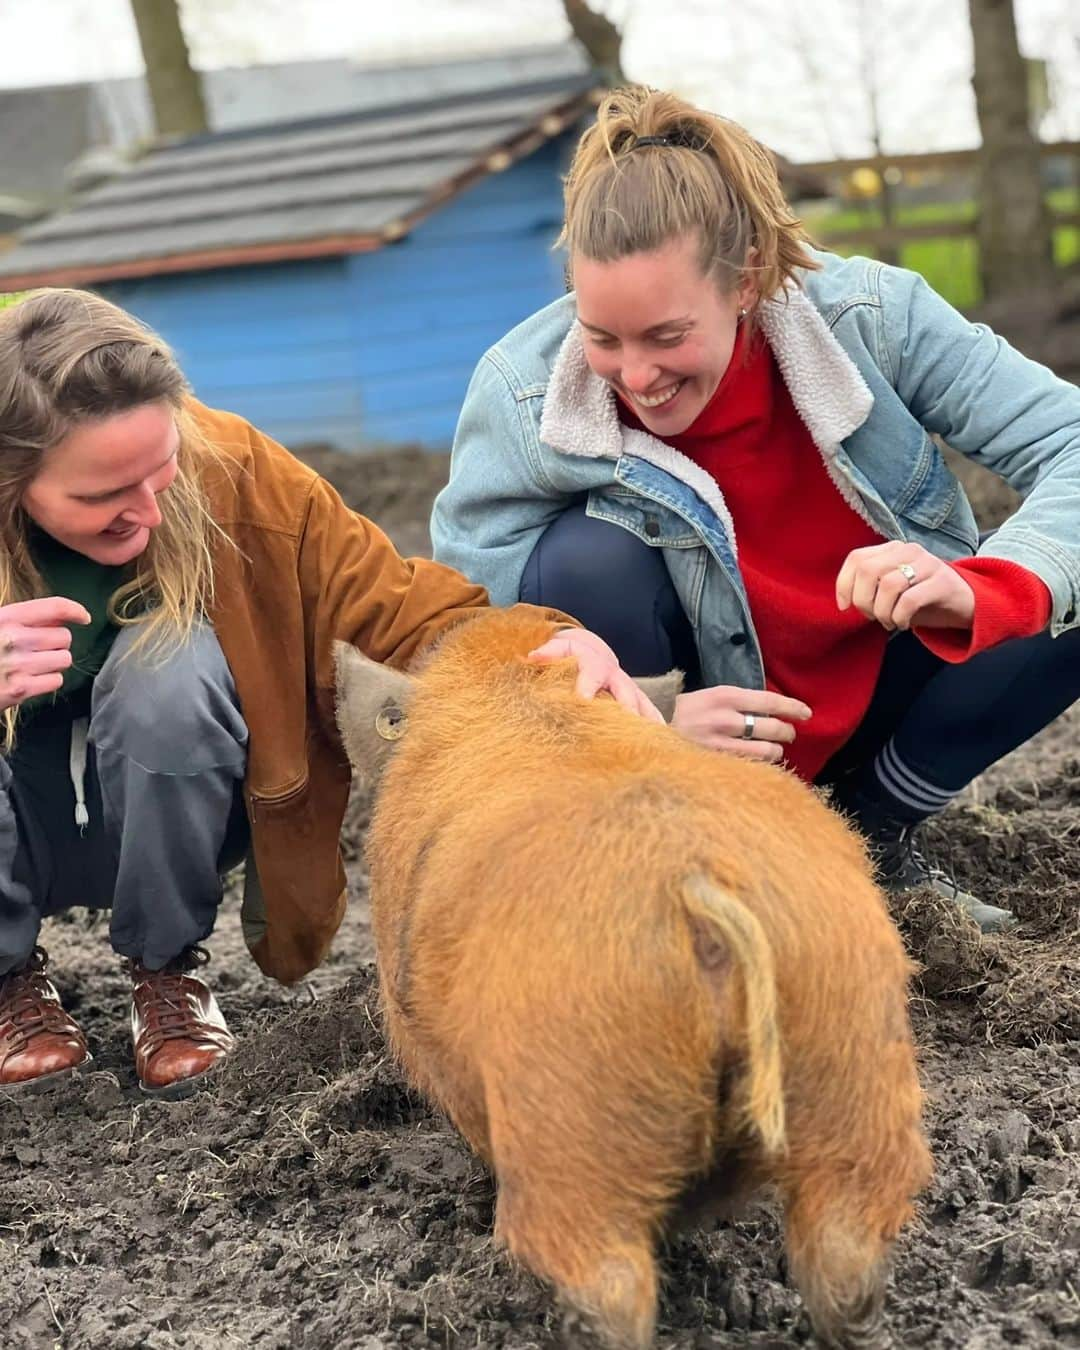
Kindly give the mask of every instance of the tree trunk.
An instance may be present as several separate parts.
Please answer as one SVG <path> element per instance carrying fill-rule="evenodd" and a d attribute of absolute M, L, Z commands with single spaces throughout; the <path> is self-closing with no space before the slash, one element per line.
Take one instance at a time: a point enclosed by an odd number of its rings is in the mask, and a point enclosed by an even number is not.
<path fill-rule="evenodd" d="M 855 10 L 860 46 L 860 74 L 866 98 L 872 147 L 875 157 L 881 158 L 885 153 L 880 105 L 881 101 L 881 87 L 878 72 L 877 56 L 880 43 L 880 30 L 875 20 L 880 8 L 876 0 L 857 0 Z M 896 205 L 893 185 L 885 178 L 885 169 L 879 172 L 879 192 L 877 200 L 881 213 L 881 223 L 884 229 L 891 230 L 896 226 Z M 891 265 L 898 265 L 900 261 L 900 250 L 896 242 L 881 242 L 874 251 L 879 260 Z"/>
<path fill-rule="evenodd" d="M 130 0 L 140 41 L 157 129 L 159 136 L 184 136 L 206 132 L 208 124 L 200 77 L 192 68 L 178 10 L 178 0 Z"/>
<path fill-rule="evenodd" d="M 564 11 L 576 39 L 582 44 L 596 69 L 606 83 L 613 88 L 626 82 L 621 66 L 621 47 L 622 37 L 619 29 L 602 14 L 590 8 L 586 0 L 563 0 Z"/>
<path fill-rule="evenodd" d="M 968 0 L 974 44 L 974 90 L 982 140 L 977 162 L 979 267 L 985 298 L 990 299 L 1007 294 L 1023 293 L 1051 281 L 1053 270 L 1050 216 L 1044 198 L 1038 140 L 1030 127 L 1026 69 L 1018 48 L 1012 0 Z"/>

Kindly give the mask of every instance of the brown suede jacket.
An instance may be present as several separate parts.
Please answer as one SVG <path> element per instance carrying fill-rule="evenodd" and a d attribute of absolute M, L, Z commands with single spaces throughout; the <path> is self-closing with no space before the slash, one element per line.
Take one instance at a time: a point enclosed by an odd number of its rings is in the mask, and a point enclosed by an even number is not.
<path fill-rule="evenodd" d="M 345 904 L 345 876 L 338 843 L 350 785 L 350 770 L 336 731 L 333 641 L 346 640 L 376 661 L 403 667 L 418 650 L 455 623 L 484 610 L 488 593 L 449 568 L 424 559 L 403 560 L 375 524 L 348 508 L 326 481 L 237 415 L 210 410 L 192 400 L 188 410 L 222 460 L 203 475 L 213 516 L 236 547 L 218 543 L 215 554 L 215 597 L 209 616 L 233 676 L 250 737 L 245 790 L 252 835 L 243 908 L 244 936 L 261 970 L 285 983 L 296 981 L 321 962 L 341 921 Z M 565 624 L 566 616 L 545 610 L 553 620 Z"/>

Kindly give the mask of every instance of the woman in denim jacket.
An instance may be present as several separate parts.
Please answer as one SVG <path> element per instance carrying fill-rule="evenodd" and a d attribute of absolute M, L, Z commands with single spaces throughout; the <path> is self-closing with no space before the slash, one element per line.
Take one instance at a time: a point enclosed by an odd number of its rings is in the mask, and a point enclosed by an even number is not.
<path fill-rule="evenodd" d="M 771 157 L 741 128 L 666 94 L 637 87 L 612 92 L 581 141 L 567 180 L 565 234 L 575 291 L 520 324 L 484 356 L 471 382 L 455 439 L 450 481 L 434 505 L 434 555 L 486 586 L 497 604 L 525 600 L 566 610 L 607 639 L 633 675 L 680 667 L 688 677 L 675 725 L 703 745 L 785 764 L 808 781 L 826 785 L 867 836 L 889 890 L 934 884 L 988 932 L 1011 925 L 1012 916 L 963 892 L 914 848 L 914 827 L 946 806 L 977 774 L 1041 729 L 1080 696 L 1080 392 L 954 311 L 915 274 L 863 258 L 843 259 L 814 250 L 783 198 Z M 936 437 L 1004 476 L 1025 498 L 1020 511 L 981 541 L 966 496 L 943 460 Z"/>

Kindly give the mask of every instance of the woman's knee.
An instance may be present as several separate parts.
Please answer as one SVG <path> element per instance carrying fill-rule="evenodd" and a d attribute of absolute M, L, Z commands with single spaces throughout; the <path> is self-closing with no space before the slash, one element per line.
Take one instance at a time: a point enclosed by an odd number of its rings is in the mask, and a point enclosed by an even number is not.
<path fill-rule="evenodd" d="M 574 617 L 606 640 L 631 675 L 658 675 L 675 666 L 690 672 L 696 665 L 692 631 L 680 603 L 660 549 L 651 547 L 622 526 L 588 516 L 583 503 L 567 510 L 550 525 L 538 541 L 524 573 L 520 593 L 520 600 L 557 609 Z"/>
<path fill-rule="evenodd" d="M 94 682 L 90 734 L 99 754 L 119 753 L 134 759 L 152 772 L 191 773 L 232 764 L 241 773 L 246 759 L 247 730 L 239 706 L 234 681 L 212 626 L 204 623 L 196 627 L 184 643 L 164 653 L 142 653 L 136 647 L 137 627 L 122 629 L 107 660 Z"/>
<path fill-rule="evenodd" d="M 575 612 L 574 606 L 610 603 L 624 604 L 628 591 L 644 596 L 671 584 L 661 552 L 640 541 L 633 533 L 609 521 L 588 516 L 583 502 L 567 509 L 548 526 L 536 544 L 523 575 L 520 600 Z"/>

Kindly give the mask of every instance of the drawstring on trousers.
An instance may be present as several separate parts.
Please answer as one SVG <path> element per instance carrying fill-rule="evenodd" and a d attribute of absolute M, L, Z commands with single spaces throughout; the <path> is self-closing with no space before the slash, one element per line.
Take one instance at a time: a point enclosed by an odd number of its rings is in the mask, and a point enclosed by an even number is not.
<path fill-rule="evenodd" d="M 89 822 L 89 816 L 86 804 L 85 785 L 89 718 L 78 718 L 72 721 L 69 770 L 76 801 L 74 817 L 77 825 L 83 833 Z"/>

